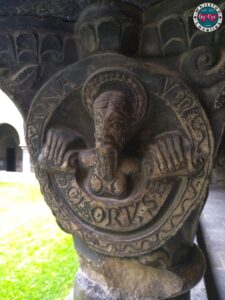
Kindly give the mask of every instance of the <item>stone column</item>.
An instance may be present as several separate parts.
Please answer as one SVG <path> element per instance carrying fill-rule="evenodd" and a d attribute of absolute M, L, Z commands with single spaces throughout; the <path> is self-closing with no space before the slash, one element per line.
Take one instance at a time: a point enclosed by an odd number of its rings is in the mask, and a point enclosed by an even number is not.
<path fill-rule="evenodd" d="M 83 12 L 77 22 L 76 28 L 77 38 L 80 42 L 80 61 L 61 72 L 59 81 L 56 75 L 38 95 L 32 105 L 30 116 L 27 121 L 27 127 L 32 128 L 36 110 L 41 108 L 45 113 L 35 123 L 36 136 L 28 137 L 30 151 L 35 154 L 35 149 L 41 149 L 36 158 L 39 162 L 37 174 L 48 203 L 56 203 L 52 207 L 62 227 L 73 234 L 80 261 L 80 267 L 76 276 L 74 300 L 159 299 L 190 299 L 189 290 L 197 284 L 203 276 L 205 268 L 205 260 L 199 248 L 193 242 L 199 216 L 207 193 L 208 177 L 211 171 L 214 141 L 210 124 L 201 105 L 189 86 L 162 66 L 158 69 L 158 62 L 153 61 L 151 66 L 128 57 L 138 50 L 138 35 L 136 30 L 140 25 L 140 12 L 129 5 L 108 5 L 104 3 L 88 6 Z M 59 108 L 68 114 L 68 127 L 62 126 L 62 117 L 56 112 Z M 46 97 L 53 99 L 53 90 L 58 90 L 56 101 L 46 102 Z M 38 136 L 46 137 L 36 145 L 31 140 L 38 140 Z M 54 189 L 49 180 L 55 182 Z M 81 116 L 85 123 L 78 121 Z"/>
<path fill-rule="evenodd" d="M 73 236 L 80 263 L 75 279 L 74 300 L 127 300 L 190 299 L 190 291 L 204 276 L 205 260 L 201 251 L 194 242 L 199 217 L 206 201 L 211 173 L 224 134 L 225 122 L 224 105 L 225 69 L 223 28 L 215 35 L 199 32 L 193 21 L 193 1 L 185 0 L 183 5 L 178 1 L 171 6 L 169 1 L 107 1 L 73 1 L 64 7 L 61 0 L 55 0 L 50 8 L 48 2 L 43 6 L 40 19 L 40 5 L 29 8 L 25 3 L 14 10 L 22 15 L 6 18 L 7 7 L 2 9 L 4 16 L 0 22 L 5 34 L 0 36 L 2 48 L 3 70 L 0 83 L 14 100 L 24 115 L 27 144 L 42 191 L 60 227 Z"/>
<path fill-rule="evenodd" d="M 22 171 L 23 173 L 27 173 L 31 172 L 30 160 L 30 156 L 27 146 L 21 146 L 22 152 Z"/>

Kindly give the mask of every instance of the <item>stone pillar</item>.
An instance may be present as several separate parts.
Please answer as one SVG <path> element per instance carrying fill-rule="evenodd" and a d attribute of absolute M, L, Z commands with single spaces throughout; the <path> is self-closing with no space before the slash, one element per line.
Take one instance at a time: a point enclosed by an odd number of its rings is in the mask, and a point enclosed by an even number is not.
<path fill-rule="evenodd" d="M 27 173 L 31 172 L 30 159 L 30 155 L 28 150 L 26 146 L 23 146 L 21 147 L 22 151 L 22 171 L 23 173 Z"/>
<path fill-rule="evenodd" d="M 193 22 L 193 1 L 185 0 L 182 6 L 178 2 L 171 6 L 169 1 L 107 1 L 72 1 L 64 7 L 61 0 L 55 0 L 50 8 L 48 2 L 43 5 L 40 18 L 40 6 L 29 8 L 25 3 L 14 10 L 22 16 L 6 17 L 7 8 L 2 7 L 4 14 L 0 23 L 6 34 L 0 36 L 4 71 L 0 82 L 23 113 L 25 121 L 26 141 L 43 194 L 61 228 L 73 236 L 80 261 L 80 267 L 76 275 L 74 300 L 127 300 L 190 299 L 190 291 L 204 276 L 205 260 L 201 251 L 194 242 L 199 217 L 206 201 L 211 173 L 224 133 L 225 118 L 224 109 L 225 65 L 223 28 L 215 36 L 205 32 L 201 34 Z"/>
<path fill-rule="evenodd" d="M 174 298 L 170 298 L 170 300 L 190 300 L 190 292 L 189 292 L 185 294 Z"/>

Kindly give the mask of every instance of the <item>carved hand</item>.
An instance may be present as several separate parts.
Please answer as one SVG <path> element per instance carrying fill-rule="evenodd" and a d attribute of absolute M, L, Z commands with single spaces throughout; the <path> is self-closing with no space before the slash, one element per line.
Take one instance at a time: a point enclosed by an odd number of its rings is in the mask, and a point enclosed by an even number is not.
<path fill-rule="evenodd" d="M 183 170 L 187 171 L 188 165 L 186 155 L 187 149 L 185 149 L 185 144 L 183 138 L 179 134 L 175 133 L 171 133 L 166 135 L 158 137 L 153 143 L 148 146 L 147 154 L 144 159 L 143 163 L 149 167 L 148 170 L 149 176 L 157 177 L 158 176 L 171 174 L 176 173 Z"/>
<path fill-rule="evenodd" d="M 51 128 L 47 134 L 46 142 L 42 150 L 39 160 L 40 166 L 43 168 L 52 168 L 61 170 L 74 171 L 76 166 L 77 154 L 78 154 L 79 146 L 81 147 L 84 143 L 80 135 L 76 133 L 77 132 L 68 128 Z"/>

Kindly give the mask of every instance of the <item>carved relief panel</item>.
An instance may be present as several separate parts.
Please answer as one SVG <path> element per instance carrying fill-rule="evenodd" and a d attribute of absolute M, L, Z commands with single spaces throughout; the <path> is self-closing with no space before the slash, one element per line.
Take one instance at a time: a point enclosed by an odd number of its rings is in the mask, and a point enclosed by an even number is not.
<path fill-rule="evenodd" d="M 76 232 L 87 242 L 90 247 L 104 254 L 120 256 L 139 256 L 155 249 L 162 245 L 170 236 L 175 234 L 194 209 L 203 205 L 212 163 L 213 141 L 211 129 L 204 111 L 190 89 L 181 81 L 171 76 L 154 72 L 144 65 L 137 64 L 134 60 L 115 54 L 102 54 L 100 62 L 94 58 L 73 65 L 54 77 L 36 96 L 27 119 L 27 142 L 34 160 L 39 160 L 37 169 L 47 199 L 54 202 L 55 213 L 64 227 L 70 232 Z M 163 120 L 160 125 L 156 126 L 158 118 Z"/>
<path fill-rule="evenodd" d="M 159 285 L 161 276 L 170 272 L 179 278 L 178 289 L 153 292 L 146 288 L 146 294 L 163 299 L 185 293 L 196 284 L 204 273 L 204 259 L 200 251 L 193 243 L 199 217 L 206 199 L 213 164 L 222 153 L 225 118 L 224 107 L 224 88 L 225 84 L 223 39 L 224 27 L 217 34 L 200 33 L 192 24 L 193 2 L 185 0 L 182 8 L 175 3 L 170 9 L 167 2 L 145 1 L 132 1 L 92 1 L 94 5 L 81 1 L 74 1 L 75 14 L 58 19 L 59 7 L 57 1 L 53 15 L 48 10 L 48 20 L 35 17 L 32 21 L 26 17 L 16 16 L 9 29 L 0 36 L 3 42 L 0 53 L 3 64 L 1 71 L 1 85 L 11 96 L 24 114 L 27 143 L 44 196 L 60 226 L 93 253 L 108 262 L 112 259 L 114 264 L 120 259 L 119 268 L 122 274 L 131 263 L 134 269 L 137 264 L 152 271 Z M 105 275 L 102 267 L 97 266 L 97 273 Z M 80 253 L 81 259 L 89 263 L 85 254 Z M 140 299 L 144 292 L 138 290 Z M 121 282 L 127 282 L 121 274 Z M 26 18 L 27 22 L 21 22 L 21 18 Z M 82 262 L 81 267 L 88 269 Z M 151 281 L 152 275 L 147 279 Z"/>

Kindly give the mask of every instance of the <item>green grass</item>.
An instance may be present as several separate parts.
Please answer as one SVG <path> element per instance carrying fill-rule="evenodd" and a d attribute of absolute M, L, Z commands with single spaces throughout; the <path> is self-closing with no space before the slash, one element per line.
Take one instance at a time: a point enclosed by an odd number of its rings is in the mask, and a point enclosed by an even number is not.
<path fill-rule="evenodd" d="M 42 195 L 41 195 L 39 186 L 38 184 L 34 184 L 12 183 L 4 183 L 0 182 L 0 195 L 1 199 L 0 206 L 0 213 L 4 210 L 8 208 L 11 209 L 16 205 L 20 205 L 26 203 L 32 203 L 42 199 Z"/>
<path fill-rule="evenodd" d="M 5 207 L 0 212 L 0 300 L 63 300 L 69 292 L 73 285 L 73 282 L 78 263 L 76 254 L 73 247 L 73 242 L 71 236 L 61 231 L 56 224 L 54 219 L 42 198 L 39 191 L 38 186 L 26 186 L 24 191 L 24 185 L 20 184 L 0 184 L 0 191 L 1 207 Z"/>

